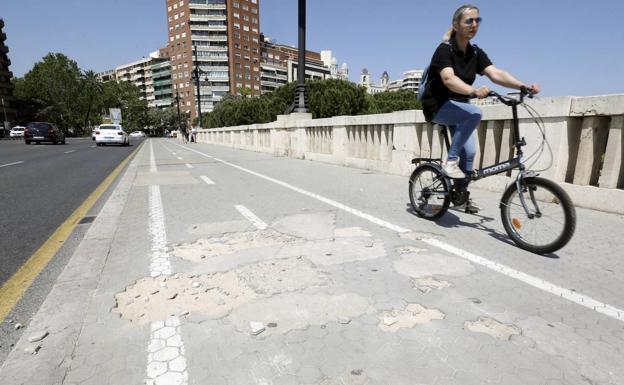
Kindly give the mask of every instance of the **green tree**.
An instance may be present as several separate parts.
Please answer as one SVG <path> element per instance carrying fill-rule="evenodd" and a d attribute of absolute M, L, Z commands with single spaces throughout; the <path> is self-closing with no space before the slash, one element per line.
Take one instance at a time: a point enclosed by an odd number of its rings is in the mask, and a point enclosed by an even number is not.
<path fill-rule="evenodd" d="M 358 115 L 366 113 L 368 109 L 368 101 L 366 97 L 366 89 L 348 81 L 337 79 L 327 79 L 325 80 L 316 80 L 307 82 L 308 88 L 308 98 L 310 106 L 310 110 L 314 118 L 325 118 L 334 116 L 349 115 Z"/>
<path fill-rule="evenodd" d="M 102 93 L 104 88 L 102 83 L 98 80 L 96 75 L 94 71 L 89 70 L 81 73 L 82 93 L 82 99 L 84 99 L 86 105 L 86 109 L 82 126 L 81 133 L 84 133 L 84 127 L 89 126 L 90 119 L 90 115 L 92 111 L 94 104 L 97 104 L 98 100 Z"/>
<path fill-rule="evenodd" d="M 79 125 L 79 118 L 76 103 L 80 95 L 80 70 L 76 62 L 61 53 L 49 53 L 39 62 L 35 64 L 32 70 L 25 74 L 23 80 L 15 80 L 16 89 L 15 94 L 20 101 L 19 105 L 26 105 L 35 109 L 33 118 L 55 122 L 59 127 L 65 130 Z"/>
<path fill-rule="evenodd" d="M 368 113 L 371 114 L 387 113 L 395 111 L 415 109 L 421 109 L 421 103 L 418 101 L 414 92 L 407 90 L 398 90 L 400 91 L 393 92 L 387 91 L 368 96 L 369 104 Z"/>

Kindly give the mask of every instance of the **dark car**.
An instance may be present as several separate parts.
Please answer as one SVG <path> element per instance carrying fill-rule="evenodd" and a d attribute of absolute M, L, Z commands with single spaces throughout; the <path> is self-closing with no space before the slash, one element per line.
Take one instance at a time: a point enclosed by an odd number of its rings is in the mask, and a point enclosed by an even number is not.
<path fill-rule="evenodd" d="M 44 122 L 30 122 L 24 130 L 24 139 L 26 144 L 33 142 L 38 144 L 42 142 L 50 142 L 56 144 L 65 144 L 65 134 L 54 125 L 55 124 Z"/>

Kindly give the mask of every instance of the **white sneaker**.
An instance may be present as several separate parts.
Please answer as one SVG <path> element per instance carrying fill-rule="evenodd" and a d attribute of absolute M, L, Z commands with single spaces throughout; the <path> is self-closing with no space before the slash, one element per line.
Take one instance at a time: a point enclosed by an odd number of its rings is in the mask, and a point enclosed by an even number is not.
<path fill-rule="evenodd" d="M 462 172 L 458 165 L 458 160 L 447 160 L 442 166 L 442 170 L 447 177 L 454 179 L 461 179 L 465 178 L 466 175 Z"/>

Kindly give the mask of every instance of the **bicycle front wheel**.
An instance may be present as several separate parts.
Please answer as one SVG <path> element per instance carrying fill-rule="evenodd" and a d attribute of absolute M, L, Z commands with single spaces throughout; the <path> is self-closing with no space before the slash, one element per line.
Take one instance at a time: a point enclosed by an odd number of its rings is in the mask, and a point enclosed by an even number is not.
<path fill-rule="evenodd" d="M 415 169 L 410 178 L 409 185 L 409 194 L 411 206 L 416 214 L 423 218 L 430 220 L 434 220 L 439 218 L 447 212 L 450 202 L 449 194 L 450 188 L 449 183 L 439 169 L 431 164 L 422 164 Z"/>
<path fill-rule="evenodd" d="M 500 205 L 502 221 L 505 229 L 510 238 L 521 248 L 537 254 L 551 253 L 560 249 L 566 245 L 573 235 L 576 224 L 576 213 L 571 200 L 565 191 L 557 184 L 549 180 L 537 177 L 523 178 L 519 190 L 516 183 L 509 186 L 504 193 Z"/>

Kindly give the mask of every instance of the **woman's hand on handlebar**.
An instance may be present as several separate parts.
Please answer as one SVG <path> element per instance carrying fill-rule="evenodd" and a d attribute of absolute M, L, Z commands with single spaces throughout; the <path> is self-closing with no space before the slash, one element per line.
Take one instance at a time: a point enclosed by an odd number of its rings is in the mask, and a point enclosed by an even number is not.
<path fill-rule="evenodd" d="M 539 85 L 535 83 L 530 86 L 523 86 L 522 85 L 521 90 L 524 89 L 527 94 L 530 95 L 534 95 L 540 92 L 540 88 Z"/>
<path fill-rule="evenodd" d="M 481 86 L 481 87 L 474 89 L 474 90 L 470 96 L 473 97 L 479 98 L 481 99 L 486 97 L 489 95 L 490 91 L 489 87 L 485 86 Z"/>

